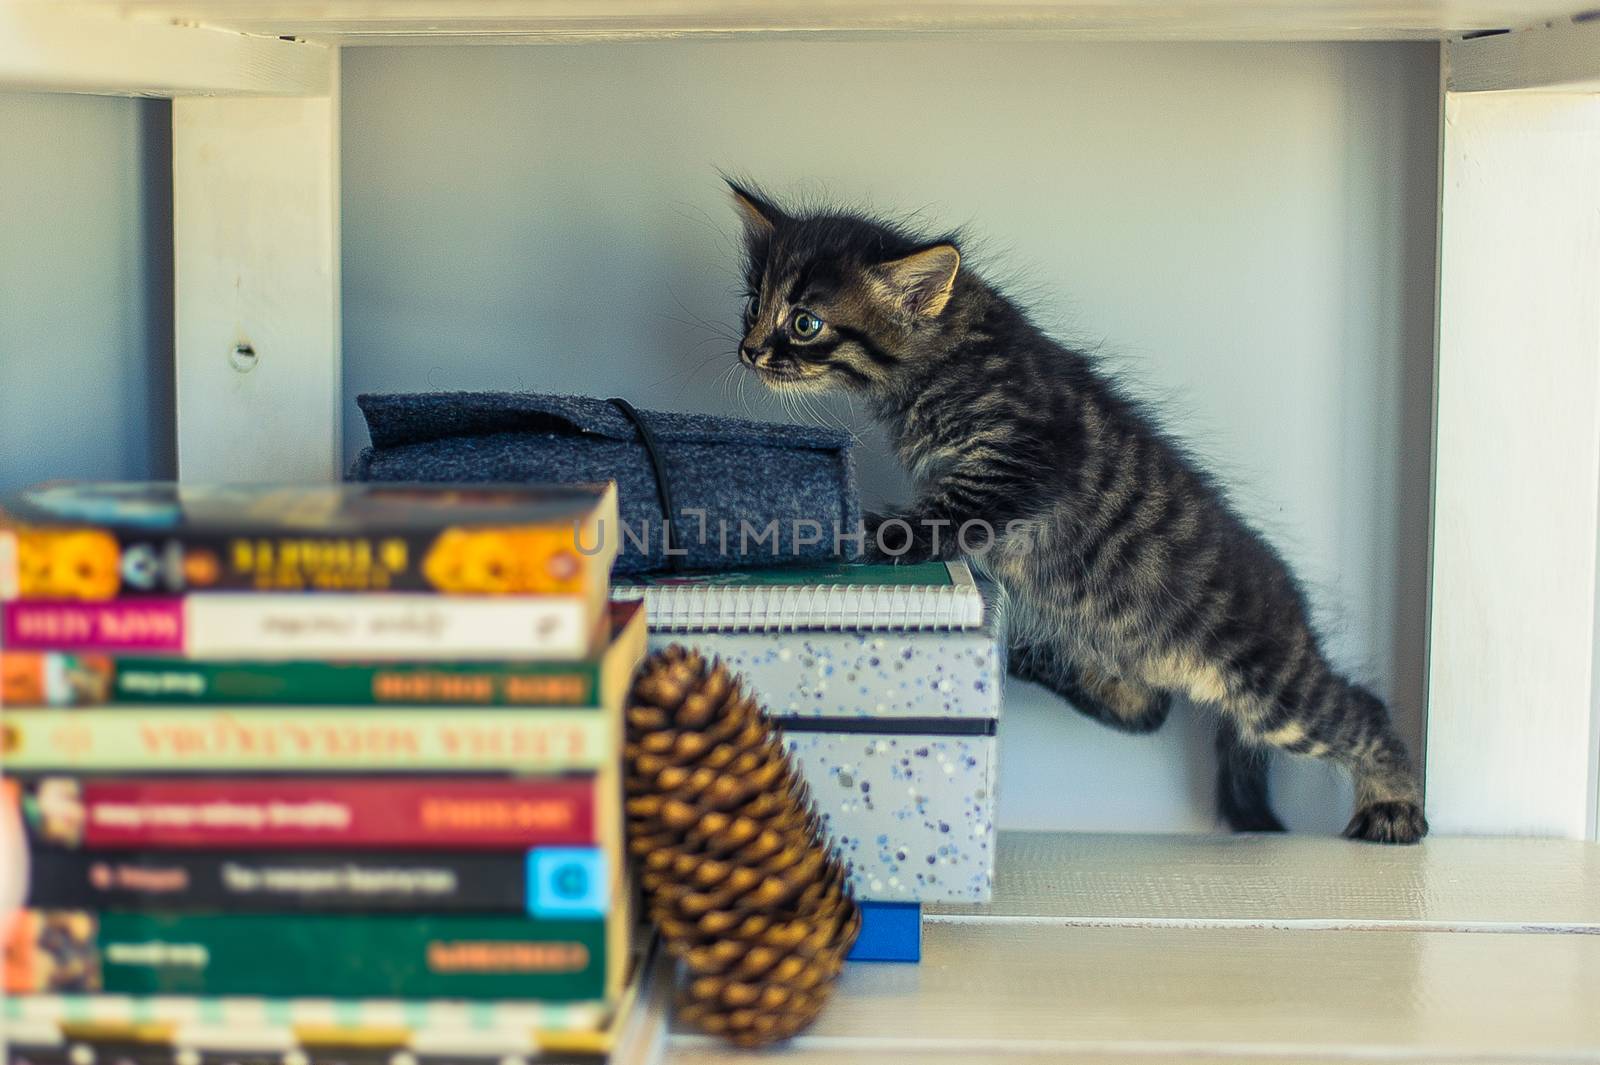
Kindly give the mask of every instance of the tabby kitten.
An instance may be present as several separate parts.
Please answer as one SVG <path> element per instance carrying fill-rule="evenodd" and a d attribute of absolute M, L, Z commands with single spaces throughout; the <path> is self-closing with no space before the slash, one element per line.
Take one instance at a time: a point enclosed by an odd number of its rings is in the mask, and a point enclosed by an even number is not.
<path fill-rule="evenodd" d="M 1050 687 L 1092 717 L 1129 732 L 1150 732 L 1165 722 L 1175 693 L 1218 709 L 1219 809 L 1234 830 L 1282 830 L 1267 800 L 1266 749 L 1337 761 L 1355 777 L 1357 809 L 1344 834 L 1377 842 L 1415 843 L 1428 831 L 1411 762 L 1381 700 L 1336 671 L 1323 654 L 1302 593 L 1281 557 L 1241 519 L 1211 480 L 1083 354 L 1050 340 L 1016 305 L 965 267 L 954 238 L 925 240 L 891 225 L 848 213 L 789 214 L 755 192 L 730 182 L 746 233 L 748 296 L 739 358 L 775 391 L 847 390 L 869 401 L 919 491 L 914 505 L 869 522 L 868 552 L 911 557 L 969 558 L 1003 586 L 1011 601 L 1012 671 Z"/>

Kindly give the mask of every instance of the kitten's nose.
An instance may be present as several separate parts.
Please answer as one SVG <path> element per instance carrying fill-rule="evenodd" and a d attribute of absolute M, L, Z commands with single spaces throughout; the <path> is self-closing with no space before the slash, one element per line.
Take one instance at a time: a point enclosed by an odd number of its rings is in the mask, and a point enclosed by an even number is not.
<path fill-rule="evenodd" d="M 746 344 L 741 343 L 739 350 L 740 359 L 747 365 L 753 367 L 755 366 L 758 353 L 758 349 Z"/>

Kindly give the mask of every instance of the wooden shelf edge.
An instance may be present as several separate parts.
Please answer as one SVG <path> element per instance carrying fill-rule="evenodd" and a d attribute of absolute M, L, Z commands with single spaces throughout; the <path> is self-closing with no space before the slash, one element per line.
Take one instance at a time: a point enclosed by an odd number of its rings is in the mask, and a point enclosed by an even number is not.
<path fill-rule="evenodd" d="M 906 37 L 933 34 L 1135 40 L 1440 40 L 1471 32 L 1536 25 L 1543 20 L 1569 18 L 1585 10 L 1585 0 L 1241 0 L 1185 5 L 1162 0 L 779 0 L 71 0 L 79 7 L 100 8 L 159 21 L 211 25 L 246 32 L 296 36 L 345 43 L 388 43 L 423 40 L 603 40 L 766 35 L 880 35 Z"/>
<path fill-rule="evenodd" d="M 1566 19 L 1515 32 L 1447 42 L 1444 54 L 1446 91 L 1461 93 L 1514 90 L 1574 93 L 1600 93 L 1600 12 L 1591 12 L 1585 20 Z"/>
<path fill-rule="evenodd" d="M 921 966 L 848 964 L 836 994 L 814 1027 L 787 1044 L 784 1060 L 962 1062 L 1161 1061 L 1592 1061 L 1600 1044 L 1600 1021 L 1592 1006 L 1600 987 L 1600 938 L 1592 935 L 1458 935 L 1394 931 L 1330 932 L 939 924 L 927 929 Z M 669 1043 L 668 1062 L 754 1064 L 760 1056 L 726 1049 L 680 1028 Z"/>
<path fill-rule="evenodd" d="M 332 49 L 317 43 L 248 35 L 222 30 L 122 18 L 106 11 L 23 0 L 0 0 L 0 90 L 41 91 L 161 97 L 204 95 L 318 97 L 330 94 L 333 74 Z"/>
<path fill-rule="evenodd" d="M 1382 847 L 1317 836 L 1147 835 L 1001 832 L 998 841 L 994 901 L 989 905 L 927 906 L 927 920 L 936 923 L 1032 924 L 1064 927 L 1479 932 L 1600 932 L 1600 844 L 1550 839 L 1431 838 L 1417 847 Z"/>

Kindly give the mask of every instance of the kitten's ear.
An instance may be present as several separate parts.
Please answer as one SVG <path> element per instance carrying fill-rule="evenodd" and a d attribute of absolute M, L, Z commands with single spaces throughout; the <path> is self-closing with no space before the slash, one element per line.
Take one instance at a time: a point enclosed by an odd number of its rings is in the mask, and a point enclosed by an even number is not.
<path fill-rule="evenodd" d="M 952 244 L 942 243 L 872 268 L 873 280 L 883 295 L 910 314 L 931 317 L 939 315 L 949 301 L 960 265 L 960 251 Z"/>
<path fill-rule="evenodd" d="M 740 215 L 747 239 L 753 242 L 767 240 L 784 216 L 779 209 L 756 193 L 729 179 L 725 180 L 732 194 L 735 206 Z"/>

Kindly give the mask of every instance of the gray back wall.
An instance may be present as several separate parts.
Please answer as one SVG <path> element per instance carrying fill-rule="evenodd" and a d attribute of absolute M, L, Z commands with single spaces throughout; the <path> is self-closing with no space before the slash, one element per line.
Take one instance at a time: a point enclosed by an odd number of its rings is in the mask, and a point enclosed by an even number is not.
<path fill-rule="evenodd" d="M 972 262 L 1015 285 L 1063 336 L 1093 348 L 1161 405 L 1171 425 L 1209 458 L 1310 584 L 1338 658 L 1397 701 L 1406 735 L 1420 738 L 1430 424 L 1437 49 L 1420 45 L 1135 45 L 928 43 L 673 43 L 565 48 L 351 49 L 345 55 L 344 239 L 346 391 L 440 388 L 534 388 L 620 394 L 643 406 L 785 416 L 772 400 L 720 380 L 732 347 L 717 335 L 737 317 L 734 226 L 714 168 L 741 170 L 784 192 L 843 198 L 968 226 L 979 239 Z M 45 477 L 151 477 L 172 473 L 169 139 L 164 103 L 84 97 L 0 95 L 0 490 Z M 1197 714 L 1181 714 L 1156 738 L 1126 738 L 1089 723 L 1030 685 L 1012 687 L 1003 728 L 1002 822 L 1015 826 L 1163 830 L 1210 828 L 1209 725 Z M 1295 763 L 1277 772 L 1281 801 L 1295 827 L 1326 832 L 1341 825 L 1349 796 L 1336 772 Z M 904 486 L 870 427 L 853 420 L 865 440 L 862 471 L 869 500 L 898 495 Z M 345 434 L 352 450 L 366 438 L 351 404 Z"/>
<path fill-rule="evenodd" d="M 346 439 L 351 452 L 366 441 L 352 398 L 364 390 L 510 388 L 622 395 L 639 406 L 786 416 L 755 384 L 727 378 L 738 306 L 733 219 L 716 168 L 747 173 L 780 194 L 835 198 L 967 227 L 978 239 L 968 261 L 1014 284 L 1063 336 L 1095 349 L 1163 407 L 1171 425 L 1215 463 L 1241 503 L 1298 567 L 1322 610 L 1337 658 L 1397 701 L 1404 734 L 1420 739 L 1431 390 L 1437 48 L 1419 45 L 1217 45 L 935 42 L 679 42 L 572 47 L 347 50 L 344 61 L 344 224 Z M 1158 737 L 1126 738 L 1092 724 L 1030 685 L 1013 685 L 1002 729 L 1001 821 L 1008 826 L 1184 831 L 1212 827 L 1210 725 L 1198 712 L 1180 713 Z M 1326 767 L 1294 763 L 1275 774 L 1286 817 L 1299 829 L 1335 831 L 1348 815 L 1348 787 Z M 878 436 L 846 406 L 829 408 L 863 434 L 862 473 L 869 502 L 904 491 Z"/>
<path fill-rule="evenodd" d="M 50 478 L 147 479 L 174 475 L 169 105 L 162 101 L 0 92 L 0 492 Z"/>
<path fill-rule="evenodd" d="M 732 346 L 717 335 L 737 317 L 734 225 L 714 168 L 743 170 L 782 192 L 828 195 L 968 226 L 980 239 L 971 261 L 1016 285 L 1064 336 L 1094 348 L 1162 405 L 1171 424 L 1219 467 L 1244 507 L 1297 565 L 1322 609 L 1337 657 L 1397 700 L 1406 735 L 1420 738 L 1430 424 L 1436 48 L 1398 45 L 1232 46 L 935 43 L 679 43 L 568 48 L 352 49 L 345 54 L 344 250 L 346 391 L 519 387 L 623 395 L 641 406 L 785 416 L 754 387 L 722 382 Z M 0 469 L 0 489 L 47 477 L 145 477 L 171 474 L 171 352 L 167 108 L 157 102 L 0 94 Z M 1125 738 L 1089 723 L 1037 689 L 1018 684 L 1011 689 L 1003 731 L 1002 822 L 1015 826 L 1179 831 L 1211 827 L 1209 727 L 1198 713 L 1181 714 L 1156 738 Z M 1328 832 L 1341 824 L 1349 796 L 1337 773 L 1296 763 L 1278 771 L 1281 799 L 1295 827 Z M 869 500 L 904 491 L 873 430 L 857 420 Z M 351 403 L 345 433 L 352 451 L 366 438 Z"/>

